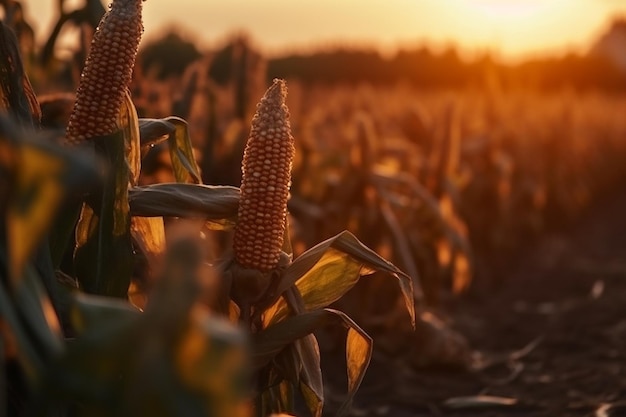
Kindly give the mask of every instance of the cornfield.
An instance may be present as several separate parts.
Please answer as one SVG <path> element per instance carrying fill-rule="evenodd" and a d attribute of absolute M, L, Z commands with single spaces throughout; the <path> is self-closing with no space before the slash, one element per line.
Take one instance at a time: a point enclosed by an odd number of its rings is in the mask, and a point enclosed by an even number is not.
<path fill-rule="evenodd" d="M 506 285 L 502 278 L 520 249 L 576 222 L 594 203 L 621 186 L 626 178 L 626 101 L 623 97 L 568 91 L 547 93 L 489 88 L 429 92 L 410 85 L 309 85 L 296 80 L 268 79 L 266 60 L 243 38 L 236 38 L 220 51 L 199 56 L 180 74 L 162 80 L 142 66 L 142 9 L 151 5 L 140 0 L 114 0 L 108 11 L 87 0 L 83 13 L 63 14 L 38 58 L 22 41 L 29 31 L 12 32 L 18 25 L 7 17 L 1 27 L 0 209 L 5 219 L 0 230 L 0 416 L 56 416 L 185 415 L 241 416 L 306 413 L 317 417 L 329 409 L 347 415 L 377 348 L 393 356 L 409 355 L 413 364 L 437 362 L 466 366 L 471 362 L 465 340 L 434 316 L 448 301 L 480 289 Z M 328 407 L 321 356 L 339 347 L 345 364 L 347 392 Z M 54 58 L 54 46 L 63 24 L 80 24 L 84 38 L 77 56 L 63 63 Z M 423 328 L 429 338 L 440 338 L 445 348 L 428 351 Z"/>

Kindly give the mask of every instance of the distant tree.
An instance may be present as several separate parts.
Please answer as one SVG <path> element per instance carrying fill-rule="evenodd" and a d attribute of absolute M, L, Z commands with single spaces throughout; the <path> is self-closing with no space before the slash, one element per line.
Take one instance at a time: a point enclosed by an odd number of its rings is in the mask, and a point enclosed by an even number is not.
<path fill-rule="evenodd" d="M 155 74 L 158 79 L 165 79 L 172 76 L 181 76 L 189 64 L 202 56 L 194 43 L 185 39 L 178 33 L 172 30 L 163 37 L 155 41 L 147 43 L 139 52 L 139 61 L 145 74 L 149 72 Z"/>
<path fill-rule="evenodd" d="M 626 17 L 622 16 L 615 19 L 606 33 L 605 33 L 599 38 L 591 49 L 591 55 L 601 55 L 610 58 L 621 70 L 626 72 Z"/>

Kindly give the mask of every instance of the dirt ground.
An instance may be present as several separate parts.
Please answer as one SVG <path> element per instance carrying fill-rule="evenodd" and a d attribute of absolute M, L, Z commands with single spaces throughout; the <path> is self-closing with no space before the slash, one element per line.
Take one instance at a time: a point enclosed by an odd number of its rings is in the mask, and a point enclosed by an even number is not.
<path fill-rule="evenodd" d="M 428 364 L 417 358 L 425 352 L 415 348 L 408 354 L 384 348 L 386 341 L 375 338 L 377 345 L 370 369 L 356 398 L 352 416 L 617 416 L 626 415 L 626 280 L 626 190 L 601 202 L 591 210 L 573 227 L 557 235 L 546 236 L 509 265 L 511 271 L 501 276 L 499 288 L 477 289 L 468 295 L 447 301 L 441 309 L 443 320 L 468 341 L 451 350 L 459 362 Z M 340 361 L 324 359 L 323 365 L 330 373 L 328 399 L 330 406 L 339 399 L 343 380 L 333 376 L 340 372 Z M 434 350 L 450 350 L 443 344 L 435 345 Z M 417 336 L 408 343 L 419 345 Z"/>

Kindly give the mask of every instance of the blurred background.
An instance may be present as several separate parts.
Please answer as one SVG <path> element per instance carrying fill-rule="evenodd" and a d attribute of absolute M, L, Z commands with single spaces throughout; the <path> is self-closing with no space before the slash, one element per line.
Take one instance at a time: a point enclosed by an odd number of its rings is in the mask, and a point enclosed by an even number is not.
<path fill-rule="evenodd" d="M 421 281 L 424 302 L 437 304 L 441 298 L 473 287 L 498 285 L 512 257 L 539 237 L 571 225 L 592 203 L 622 186 L 625 177 L 626 91 L 626 3 L 616 0 L 392 0 L 291 2 L 283 0 L 222 2 L 149 0 L 144 3 L 144 35 L 135 69 L 132 95 L 140 117 L 156 118 L 174 115 L 187 119 L 205 184 L 240 185 L 240 161 L 256 103 L 275 76 L 288 80 L 290 112 L 297 150 L 290 207 L 295 253 L 346 229 Z M 63 131 L 94 28 L 108 6 L 99 0 L 2 0 L 5 20 L 18 35 L 28 74 L 42 105 L 45 126 Z M 156 146 L 143 160 L 142 184 L 171 181 L 168 154 Z"/>

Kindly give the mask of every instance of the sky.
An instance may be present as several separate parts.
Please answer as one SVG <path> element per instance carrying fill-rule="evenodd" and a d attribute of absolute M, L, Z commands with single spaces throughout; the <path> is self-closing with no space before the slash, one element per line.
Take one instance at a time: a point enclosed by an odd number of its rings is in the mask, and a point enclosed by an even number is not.
<path fill-rule="evenodd" d="M 384 52 L 393 52 L 398 48 L 426 44 L 439 48 L 455 44 L 468 54 L 490 52 L 506 60 L 518 60 L 532 56 L 569 51 L 584 51 L 606 28 L 614 15 L 626 16 L 626 0 L 221 0 L 147 0 L 144 4 L 144 39 L 157 39 L 167 27 L 175 26 L 198 39 L 208 47 L 218 44 L 234 32 L 245 31 L 264 52 L 272 55 L 331 45 L 373 46 Z M 58 0 L 22 0 L 27 16 L 34 24 L 40 41 L 44 40 L 58 16 L 56 9 Z M 81 4 L 83 0 L 66 0 L 66 10 Z"/>

